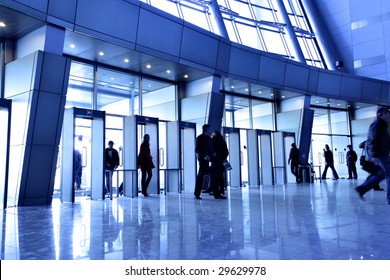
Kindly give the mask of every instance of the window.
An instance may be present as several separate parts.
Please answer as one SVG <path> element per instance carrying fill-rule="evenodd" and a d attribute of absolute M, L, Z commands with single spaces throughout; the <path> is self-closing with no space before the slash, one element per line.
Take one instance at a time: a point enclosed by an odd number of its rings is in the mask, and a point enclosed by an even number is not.
<path fill-rule="evenodd" d="M 220 35 L 226 33 L 221 31 L 217 28 L 224 25 L 230 41 L 245 45 L 260 50 L 277 54 L 290 59 L 296 59 L 295 54 L 297 49 L 301 50 L 308 65 L 321 68 L 325 68 L 325 63 L 317 42 L 317 39 L 311 28 L 309 20 L 305 12 L 300 0 L 218 0 L 217 5 L 213 5 L 212 1 L 198 0 L 140 0 L 146 3 L 187 21 L 216 34 Z M 293 34 L 288 34 L 286 28 L 291 22 Z M 290 37 L 291 35 L 297 38 L 298 44 L 294 43 Z M 213 11 L 218 6 L 220 11 Z M 222 21 L 217 15 L 222 14 Z M 290 22 L 284 22 L 287 17 Z"/>

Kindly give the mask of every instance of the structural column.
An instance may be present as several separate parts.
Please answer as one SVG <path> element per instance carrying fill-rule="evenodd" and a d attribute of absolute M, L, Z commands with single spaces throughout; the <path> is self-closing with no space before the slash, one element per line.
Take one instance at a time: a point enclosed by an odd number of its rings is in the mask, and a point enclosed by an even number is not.
<path fill-rule="evenodd" d="M 70 66 L 70 60 L 62 56 L 63 43 L 65 34 L 65 30 L 51 26 L 46 26 L 44 31 L 45 37 L 43 44 L 44 51 L 40 50 L 35 51 L 7 64 L 5 74 L 5 96 L 13 101 L 14 105 L 11 118 L 11 141 L 9 185 L 8 206 L 22 206 L 51 204 L 59 145 L 65 105 Z"/>
<path fill-rule="evenodd" d="M 300 140 L 299 144 L 300 156 L 300 164 L 305 165 L 309 164 L 308 159 L 308 158 L 310 150 L 312 131 L 313 122 L 314 118 L 314 110 L 310 109 L 310 103 L 311 97 L 307 95 L 305 95 L 302 115 L 302 119 L 300 131 Z"/>
<path fill-rule="evenodd" d="M 220 131 L 221 129 L 223 116 L 223 112 L 225 103 L 225 95 L 221 94 L 220 91 L 222 80 L 223 79 L 219 76 L 214 75 L 212 82 L 212 86 L 210 95 L 210 99 L 208 111 L 208 115 L 207 122 L 211 127 L 212 131 L 216 130 Z"/>
<path fill-rule="evenodd" d="M 304 55 L 302 51 L 295 33 L 294 28 L 290 20 L 289 16 L 282 0 L 277 1 L 280 12 L 284 22 L 286 23 L 286 32 L 291 41 L 293 45 L 296 57 L 296 61 L 306 64 L 306 61 Z"/>

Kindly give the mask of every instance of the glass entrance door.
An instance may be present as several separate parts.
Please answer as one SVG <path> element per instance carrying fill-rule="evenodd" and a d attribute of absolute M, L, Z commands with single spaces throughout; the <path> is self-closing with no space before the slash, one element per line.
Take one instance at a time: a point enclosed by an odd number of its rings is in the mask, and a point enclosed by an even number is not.
<path fill-rule="evenodd" d="M 321 177 L 324 169 L 325 164 L 324 155 L 324 149 L 326 144 L 328 144 L 331 148 L 331 137 L 327 135 L 321 135 L 313 134 L 312 136 L 311 149 L 311 161 L 315 170 L 315 172 L 322 172 L 316 176 Z"/>
<path fill-rule="evenodd" d="M 347 145 L 350 144 L 349 139 L 349 137 L 345 136 L 332 136 L 332 141 L 334 160 L 334 165 L 337 172 L 340 178 L 347 178 L 348 176 L 348 169 L 346 163 L 346 159 Z"/>

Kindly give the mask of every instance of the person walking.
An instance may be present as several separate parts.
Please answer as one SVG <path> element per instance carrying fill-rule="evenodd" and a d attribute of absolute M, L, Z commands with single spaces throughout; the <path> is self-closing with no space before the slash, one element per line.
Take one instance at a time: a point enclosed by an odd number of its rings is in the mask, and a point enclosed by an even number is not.
<path fill-rule="evenodd" d="M 330 149 L 328 144 L 325 145 L 324 153 L 325 163 L 325 167 L 322 175 L 322 179 L 325 181 L 328 168 L 331 168 L 333 175 L 333 179 L 338 181 L 339 177 L 334 167 L 334 160 L 332 151 Z"/>
<path fill-rule="evenodd" d="M 290 163 L 291 172 L 296 178 L 296 183 L 301 183 L 302 181 L 302 179 L 300 175 L 299 174 L 299 157 L 300 153 L 295 143 L 292 143 L 291 146 L 288 162 L 289 165 Z"/>
<path fill-rule="evenodd" d="M 346 179 L 356 179 L 359 177 L 357 176 L 356 163 L 358 158 L 356 152 L 353 150 L 352 145 L 347 145 L 348 150 L 346 154 L 346 162 L 348 169 L 348 178 Z"/>
<path fill-rule="evenodd" d="M 367 180 L 371 177 L 375 175 L 381 168 L 370 160 L 369 155 L 367 149 L 366 140 L 359 144 L 359 148 L 363 149 L 362 154 L 360 158 L 360 164 L 363 170 L 369 173 L 369 176 L 365 179 Z M 374 192 L 375 191 L 384 191 L 384 188 L 381 187 L 379 183 L 373 187 Z"/>
<path fill-rule="evenodd" d="M 142 176 L 141 178 L 141 182 L 142 194 L 146 197 L 148 196 L 147 189 L 151 180 L 152 176 L 152 169 L 155 168 L 154 164 L 152 160 L 153 158 L 150 151 L 150 136 L 149 134 L 145 134 L 143 138 L 143 142 L 141 143 L 140 150 L 138 158 L 138 166 L 140 167 Z"/>
<path fill-rule="evenodd" d="M 386 180 L 387 192 L 387 202 L 390 206 L 390 158 L 389 154 L 390 150 L 390 136 L 388 130 L 388 123 L 390 120 L 390 106 L 379 106 L 377 110 L 377 116 L 370 126 L 368 133 L 366 145 L 367 145 L 367 149 L 370 160 L 381 168 L 377 173 L 370 177 L 362 184 L 355 188 L 361 199 L 365 199 L 363 197 L 365 193 L 372 189 L 384 179 Z"/>
<path fill-rule="evenodd" d="M 227 145 L 223 137 L 219 131 L 216 131 L 212 134 L 211 141 L 214 153 L 212 159 L 211 172 L 211 176 L 212 192 L 215 199 L 227 199 L 224 195 L 225 191 L 225 178 L 224 176 L 225 172 L 225 168 L 222 161 L 226 160 L 229 154 L 228 150 Z"/>
<path fill-rule="evenodd" d="M 75 149 L 74 152 L 73 160 L 74 164 L 74 173 L 75 189 L 77 190 L 81 189 L 82 173 L 82 156 L 79 150 Z"/>
<path fill-rule="evenodd" d="M 214 154 L 211 141 L 210 132 L 210 125 L 205 123 L 202 127 L 202 133 L 196 139 L 196 145 L 195 150 L 199 164 L 199 168 L 196 180 L 194 192 L 195 199 L 202 199 L 200 195 L 202 190 L 204 179 L 206 175 L 210 176 L 210 162 L 213 155 Z"/>
<path fill-rule="evenodd" d="M 112 186 L 112 180 L 113 172 L 119 165 L 119 155 L 117 150 L 113 148 L 114 144 L 114 142 L 110 140 L 108 143 L 108 147 L 105 150 L 105 171 L 106 185 L 104 194 L 110 193 Z"/>

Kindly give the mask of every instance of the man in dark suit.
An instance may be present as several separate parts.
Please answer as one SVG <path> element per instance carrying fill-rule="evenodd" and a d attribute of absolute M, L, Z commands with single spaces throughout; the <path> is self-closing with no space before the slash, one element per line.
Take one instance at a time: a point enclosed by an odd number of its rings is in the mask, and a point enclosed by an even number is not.
<path fill-rule="evenodd" d="M 196 144 L 195 151 L 198 159 L 199 165 L 199 170 L 197 175 L 195 187 L 194 191 L 194 195 L 196 199 L 202 199 L 200 195 L 202 190 L 205 174 L 210 176 L 210 162 L 213 155 L 213 151 L 210 134 L 210 125 L 204 124 L 202 127 L 202 134 L 199 135 L 196 140 Z"/>
<path fill-rule="evenodd" d="M 109 193 L 112 187 L 112 180 L 113 172 L 119 165 L 119 155 L 117 150 L 113 148 L 114 144 L 114 142 L 109 140 L 108 145 L 108 146 L 105 150 L 105 167 L 106 187 L 104 193 L 104 194 Z"/>
<path fill-rule="evenodd" d="M 346 162 L 348 169 L 348 175 L 349 175 L 347 179 L 357 179 L 357 172 L 356 168 L 357 156 L 356 152 L 353 150 L 352 145 L 347 145 L 348 150 L 346 154 Z"/>
<path fill-rule="evenodd" d="M 225 191 L 225 180 L 224 176 L 225 172 L 225 166 L 223 165 L 223 161 L 226 160 L 229 154 L 228 150 L 227 145 L 223 137 L 219 131 L 215 131 L 211 137 L 211 141 L 214 153 L 212 158 L 211 175 L 212 192 L 215 199 L 227 199 L 224 195 Z"/>
<path fill-rule="evenodd" d="M 293 144 L 292 142 L 291 147 L 288 161 L 288 165 L 289 163 L 291 168 L 291 172 L 296 178 L 296 183 L 301 183 L 302 181 L 302 179 L 299 173 L 299 150 L 294 142 Z"/>

